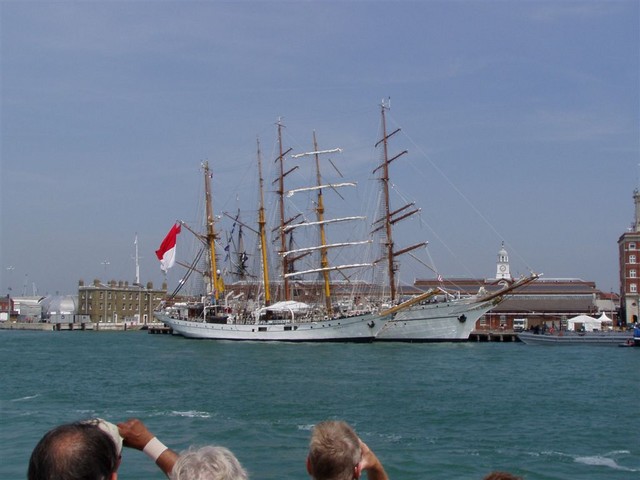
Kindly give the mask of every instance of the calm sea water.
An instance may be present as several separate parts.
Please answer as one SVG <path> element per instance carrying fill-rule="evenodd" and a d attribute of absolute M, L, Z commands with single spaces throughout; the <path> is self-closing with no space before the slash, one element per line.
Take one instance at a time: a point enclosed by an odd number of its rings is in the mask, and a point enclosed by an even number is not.
<path fill-rule="evenodd" d="M 323 419 L 344 419 L 351 424 L 382 460 L 392 479 L 479 479 L 493 469 L 507 470 L 530 479 L 627 479 L 640 477 L 640 438 L 638 427 L 640 349 L 605 347 L 536 347 L 518 343 L 416 344 L 265 344 L 198 341 L 141 332 L 30 332 L 0 331 L 1 390 L 0 479 L 24 479 L 29 455 L 43 433 L 59 423 L 99 416 L 115 422 L 132 417 L 140 417 L 163 442 L 179 451 L 191 445 L 222 444 L 234 451 L 254 479 L 307 479 L 304 463 L 311 425 Z M 125 450 L 120 479 L 160 479 L 164 476 L 141 452 Z"/>

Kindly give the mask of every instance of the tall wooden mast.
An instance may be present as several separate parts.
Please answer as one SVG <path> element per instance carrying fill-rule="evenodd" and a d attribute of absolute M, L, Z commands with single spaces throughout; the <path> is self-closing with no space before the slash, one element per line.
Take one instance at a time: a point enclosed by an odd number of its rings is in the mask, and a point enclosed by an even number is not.
<path fill-rule="evenodd" d="M 375 223 L 376 226 L 373 232 L 383 230 L 385 235 L 385 255 L 387 262 L 388 275 L 391 301 L 394 302 L 397 298 L 397 289 L 396 272 L 398 267 L 395 261 L 395 257 L 423 246 L 427 246 L 427 242 L 422 242 L 403 249 L 398 251 L 394 251 L 393 229 L 393 225 L 401 220 L 419 212 L 420 208 L 414 208 L 413 202 L 393 211 L 392 212 L 390 204 L 389 184 L 390 180 L 389 173 L 389 164 L 408 152 L 405 150 L 394 156 L 389 159 L 388 146 L 388 139 L 400 131 L 399 128 L 387 135 L 386 121 L 386 117 L 385 113 L 390 107 L 383 101 L 381 105 L 382 139 L 376 143 L 375 148 L 383 144 L 383 161 L 373 172 L 381 171 L 379 179 L 381 183 L 383 198 L 383 214 Z M 410 208 L 414 209 L 407 211 Z"/>
<path fill-rule="evenodd" d="M 324 211 L 323 190 L 319 187 L 317 191 L 317 198 L 316 215 L 319 226 L 320 240 L 321 249 L 320 250 L 320 258 L 321 256 L 320 266 L 322 270 L 324 285 L 325 307 L 330 316 L 332 312 L 332 308 L 330 284 L 330 276 L 328 268 L 329 263 L 327 256 L 326 237 L 324 225 Z M 323 184 L 320 172 L 320 165 L 319 154 L 315 131 L 313 132 L 314 154 L 316 173 L 316 179 L 318 187 Z"/>
<path fill-rule="evenodd" d="M 211 173 L 207 161 L 203 162 L 205 189 L 207 239 L 207 243 L 210 254 L 210 272 L 209 272 L 211 292 L 217 304 L 219 300 L 223 289 L 223 285 L 217 269 L 216 260 L 215 242 L 217 238 L 215 230 L 211 190 L 210 185 Z"/>
<path fill-rule="evenodd" d="M 364 220 L 365 217 L 360 216 L 326 219 L 324 206 L 323 189 L 335 190 L 344 187 L 355 187 L 356 183 L 348 182 L 323 184 L 320 169 L 320 156 L 325 154 L 340 153 L 342 149 L 338 148 L 328 150 L 318 150 L 315 131 L 313 135 L 314 151 L 293 155 L 292 158 L 313 157 L 315 162 L 316 176 L 316 185 L 294 189 L 287 191 L 290 196 L 300 192 L 316 191 L 316 221 L 312 222 L 306 221 L 286 226 L 284 230 L 309 227 L 318 228 L 319 234 L 319 245 L 287 251 L 284 255 L 299 255 L 293 258 L 300 258 L 305 255 L 314 252 L 320 252 L 320 267 L 297 272 L 288 275 L 297 275 L 323 273 L 323 289 L 325 300 L 325 308 L 328 315 L 333 315 L 330 280 L 330 271 L 340 271 L 352 268 L 370 267 L 372 264 L 352 264 L 329 266 L 328 251 L 332 248 L 339 248 L 370 243 L 370 240 L 327 244 L 325 228 L 326 224 L 359 220 Z"/>
<path fill-rule="evenodd" d="M 261 251 L 262 268 L 265 300 L 265 306 L 269 306 L 271 302 L 267 252 L 266 225 L 264 202 L 264 182 L 262 174 L 262 164 L 261 159 L 260 144 L 258 139 L 257 144 L 258 170 L 259 174 L 259 200 L 260 202 L 258 216 L 258 222 Z"/>
<path fill-rule="evenodd" d="M 290 220 L 286 218 L 285 200 L 284 177 L 297 168 L 296 166 L 288 171 L 284 171 L 284 162 L 285 156 L 293 149 L 283 151 L 282 136 L 282 131 L 283 125 L 279 118 L 277 123 L 278 129 L 278 136 L 279 154 L 276 160 L 279 164 L 279 175 L 276 181 L 278 183 L 277 190 L 279 203 L 280 225 L 279 233 L 280 237 L 280 250 L 282 261 L 282 270 L 284 297 L 285 300 L 291 300 L 291 293 L 287 274 L 289 274 L 292 266 L 292 262 L 284 253 L 290 248 L 287 244 L 287 237 L 285 229 Z"/>
<path fill-rule="evenodd" d="M 395 273 L 396 269 L 394 260 L 393 251 L 394 244 L 390 212 L 389 179 L 388 140 L 386 129 L 385 103 L 381 103 L 381 112 L 383 135 L 383 153 L 384 157 L 383 171 L 381 179 L 383 191 L 384 213 L 384 226 L 386 237 L 386 244 L 390 290 L 391 301 L 395 300 L 396 296 L 396 286 Z"/>

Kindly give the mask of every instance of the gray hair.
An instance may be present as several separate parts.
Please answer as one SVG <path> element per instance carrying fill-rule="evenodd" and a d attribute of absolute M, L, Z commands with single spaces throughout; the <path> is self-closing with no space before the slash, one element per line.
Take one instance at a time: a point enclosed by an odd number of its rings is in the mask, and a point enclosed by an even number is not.
<path fill-rule="evenodd" d="M 224 447 L 216 446 L 206 446 L 198 449 L 191 448 L 186 451 L 181 453 L 172 470 L 170 480 L 248 480 L 248 475 L 240 463 L 231 451 Z"/>

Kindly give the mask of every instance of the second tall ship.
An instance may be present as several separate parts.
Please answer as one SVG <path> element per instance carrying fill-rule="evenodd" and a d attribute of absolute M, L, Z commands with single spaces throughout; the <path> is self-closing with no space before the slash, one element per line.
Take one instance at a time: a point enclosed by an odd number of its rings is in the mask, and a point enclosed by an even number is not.
<path fill-rule="evenodd" d="M 511 292 L 537 279 L 537 275 L 533 274 L 520 279 L 496 292 L 479 294 L 459 298 L 439 288 L 430 291 L 428 297 L 410 307 L 397 312 L 385 325 L 377 335 L 376 340 L 385 341 L 424 342 L 447 341 L 464 341 L 468 339 L 480 317 L 497 305 Z M 387 128 L 386 113 L 389 108 L 388 104 L 381 102 L 381 120 L 382 138 L 375 144 L 376 148 L 382 148 L 382 161 L 372 173 L 377 174 L 382 192 L 382 212 L 374 223 L 374 234 L 379 233 L 382 237 L 381 243 L 384 247 L 384 252 L 378 262 L 386 263 L 390 301 L 394 305 L 399 297 L 396 276 L 398 257 L 417 249 L 426 246 L 425 242 L 397 249 L 393 234 L 395 224 L 419 212 L 413 203 L 392 209 L 389 188 L 391 182 L 389 164 L 408 152 L 405 150 L 394 156 L 389 154 L 389 139 L 400 131 L 400 128 L 388 134 Z"/>

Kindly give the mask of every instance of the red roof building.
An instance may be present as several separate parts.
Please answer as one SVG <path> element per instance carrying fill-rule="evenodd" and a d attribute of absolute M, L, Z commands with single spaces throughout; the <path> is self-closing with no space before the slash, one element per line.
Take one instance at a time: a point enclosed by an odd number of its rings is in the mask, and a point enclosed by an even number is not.
<path fill-rule="evenodd" d="M 634 223 L 629 230 L 621 235 L 618 240 L 619 253 L 620 299 L 621 320 L 628 325 L 637 323 L 640 316 L 640 297 L 639 288 L 640 280 L 639 276 L 640 272 L 640 192 L 636 189 L 633 196 L 635 207 L 635 218 Z"/>

